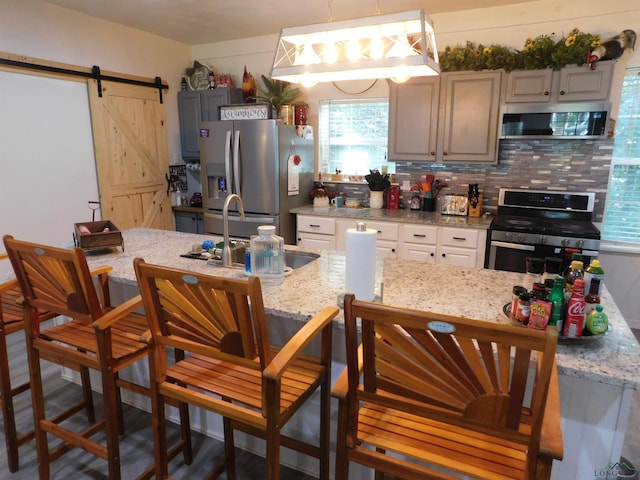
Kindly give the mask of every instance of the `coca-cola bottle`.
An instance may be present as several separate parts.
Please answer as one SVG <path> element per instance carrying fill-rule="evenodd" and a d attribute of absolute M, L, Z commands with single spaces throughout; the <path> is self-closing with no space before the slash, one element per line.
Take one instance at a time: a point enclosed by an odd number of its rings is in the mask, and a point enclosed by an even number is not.
<path fill-rule="evenodd" d="M 572 294 L 568 302 L 563 328 L 563 332 L 565 337 L 577 338 L 582 336 L 585 320 L 585 311 L 586 305 L 584 297 L 584 278 L 575 278 L 573 288 Z"/>

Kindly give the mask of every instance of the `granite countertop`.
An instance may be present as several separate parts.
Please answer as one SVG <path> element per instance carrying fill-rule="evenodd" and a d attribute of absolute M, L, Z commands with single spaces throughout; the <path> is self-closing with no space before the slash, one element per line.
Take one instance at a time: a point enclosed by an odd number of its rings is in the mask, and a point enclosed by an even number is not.
<path fill-rule="evenodd" d="M 361 220 L 384 221 L 403 223 L 413 223 L 440 226 L 446 226 L 481 229 L 487 230 L 490 226 L 493 216 L 487 216 L 475 217 L 443 215 L 437 212 L 424 212 L 419 210 L 401 209 L 396 210 L 363 208 L 359 208 L 315 207 L 310 205 L 295 208 L 290 210 L 290 213 L 297 214 Z"/>
<path fill-rule="evenodd" d="M 506 324 L 511 322 L 503 313 L 503 306 L 511 300 L 511 286 L 521 283 L 522 275 L 517 273 L 425 263 L 405 260 L 387 259 L 378 261 L 376 293 L 382 292 L 384 303 Z M 602 338 L 585 343 L 559 344 L 557 351 L 558 368 L 561 374 L 583 378 L 588 380 L 640 390 L 640 347 L 608 291 L 603 287 L 602 302 L 612 327 Z M 217 237 L 169 231 L 137 228 L 123 231 L 124 249 L 114 248 L 107 252 L 86 252 L 90 266 L 109 265 L 113 266 L 112 281 L 136 284 L 132 261 L 140 256 L 149 262 L 198 272 L 236 277 L 244 276 L 243 270 L 213 266 L 204 261 L 180 257 L 181 253 L 187 253 L 193 244 L 208 238 L 218 241 Z M 322 255 L 319 259 L 293 271 L 280 286 L 263 286 L 265 307 L 268 314 L 304 322 L 326 306 L 336 304 L 344 288 L 345 252 L 315 250 Z M 286 246 L 287 249 L 303 250 L 299 247 Z M 337 318 L 338 326 L 343 319 L 341 313 Z"/>

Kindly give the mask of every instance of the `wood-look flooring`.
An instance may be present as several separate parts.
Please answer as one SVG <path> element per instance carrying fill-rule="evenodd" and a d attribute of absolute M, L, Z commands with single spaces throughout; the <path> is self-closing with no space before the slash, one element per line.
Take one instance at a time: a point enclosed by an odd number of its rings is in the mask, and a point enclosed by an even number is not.
<path fill-rule="evenodd" d="M 146 412 L 124 405 L 126 432 L 120 439 L 120 451 L 123 479 L 133 479 L 153 464 L 153 436 L 151 430 L 151 416 Z M 175 479 L 203 479 L 223 456 L 223 443 L 194 431 L 193 436 L 194 459 L 192 465 L 185 465 L 180 454 L 169 463 L 169 474 Z M 105 461 L 79 449 L 74 449 L 51 464 L 51 480 L 102 480 L 108 478 L 107 465 Z M 38 465 L 34 440 L 20 447 L 20 469 L 14 473 L 9 473 L 4 435 L 0 433 L 0 480 L 32 480 L 38 478 Z M 59 369 L 48 369 L 45 387 L 48 394 L 48 408 L 54 409 L 79 398 L 81 394 L 79 385 L 60 379 Z M 238 480 L 255 480 L 264 478 L 265 459 L 237 448 L 236 459 Z M 15 403 L 16 419 L 20 433 L 26 431 L 33 422 L 30 393 L 22 393 Z M 282 480 L 313 480 L 315 478 L 284 466 L 281 473 Z M 95 394 L 97 413 L 102 406 L 101 395 Z M 84 415 L 79 415 L 75 421 L 83 425 Z M 169 434 L 177 437 L 177 427 Z"/>
<path fill-rule="evenodd" d="M 122 479 L 133 479 L 153 463 L 153 444 L 150 415 L 138 409 L 125 405 L 125 423 L 127 430 L 121 441 Z M 218 440 L 193 432 L 194 460 L 191 466 L 184 465 L 180 455 L 170 463 L 170 475 L 175 479 L 203 479 L 213 466 L 223 456 L 223 444 Z M 105 461 L 78 449 L 73 450 L 52 464 L 51 480 L 100 480 L 108 478 Z M 11 474 L 8 470 L 4 435 L 0 434 L 0 480 L 30 480 L 38 478 L 37 458 L 34 441 L 30 442 L 20 448 L 20 471 Z M 78 398 L 80 394 L 80 386 L 63 380 L 57 367 L 45 368 L 45 385 L 49 400 L 48 406 L 53 409 Z M 640 470 L 640 391 L 634 394 L 622 455 L 636 467 Z M 264 458 L 239 450 L 237 454 L 238 480 L 255 480 L 264 478 Z M 26 431 L 32 423 L 32 418 L 30 393 L 24 393 L 16 399 L 15 405 L 18 428 L 20 432 Z M 26 356 L 21 348 L 11 345 L 12 377 L 24 377 L 26 373 Z M 313 477 L 283 466 L 281 478 L 285 480 L 313 480 Z M 101 406 L 101 395 L 95 394 L 97 408 Z M 169 434 L 177 435 L 177 429 L 173 424 Z M 640 342 L 640 330 L 634 331 Z"/>

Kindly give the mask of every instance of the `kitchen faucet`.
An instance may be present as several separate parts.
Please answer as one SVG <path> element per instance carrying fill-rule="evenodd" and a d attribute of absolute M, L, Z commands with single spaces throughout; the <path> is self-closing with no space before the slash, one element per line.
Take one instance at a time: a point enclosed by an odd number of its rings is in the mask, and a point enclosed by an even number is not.
<path fill-rule="evenodd" d="M 235 194 L 229 194 L 226 198 L 223 209 L 223 238 L 222 261 L 222 266 L 228 267 L 232 265 L 231 256 L 231 249 L 229 243 L 229 208 L 232 201 L 236 200 L 241 216 L 242 220 L 245 220 L 244 206 L 241 198 L 239 195 L 234 193 Z"/>

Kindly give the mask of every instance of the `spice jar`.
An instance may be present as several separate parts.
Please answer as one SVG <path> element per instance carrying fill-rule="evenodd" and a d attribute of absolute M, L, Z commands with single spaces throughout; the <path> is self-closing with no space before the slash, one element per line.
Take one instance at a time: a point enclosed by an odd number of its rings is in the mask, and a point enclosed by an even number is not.
<path fill-rule="evenodd" d="M 519 285 L 513 287 L 512 292 L 511 313 L 512 317 L 515 317 L 516 312 L 518 303 L 518 301 L 520 294 L 524 293 L 528 290 L 524 287 Z"/>
<path fill-rule="evenodd" d="M 531 294 L 527 292 L 520 294 L 517 305 L 515 317 L 519 322 L 524 324 L 528 323 L 529 318 L 530 314 L 530 304 Z"/>

